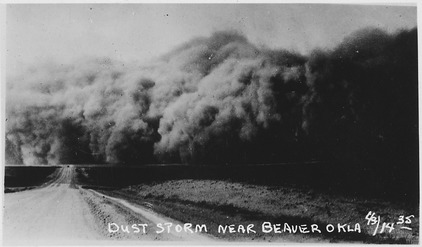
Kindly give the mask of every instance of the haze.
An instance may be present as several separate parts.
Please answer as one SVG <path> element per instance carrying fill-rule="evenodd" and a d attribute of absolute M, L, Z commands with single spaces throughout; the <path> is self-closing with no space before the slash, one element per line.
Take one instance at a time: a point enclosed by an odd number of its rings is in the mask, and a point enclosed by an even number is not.
<path fill-rule="evenodd" d="M 349 5 L 250 4 L 201 4 L 197 5 L 177 4 L 47 4 L 23 4 L 15 5 L 9 4 L 6 9 L 7 21 L 7 45 L 7 73 L 18 73 L 20 68 L 44 61 L 67 63 L 83 57 L 108 57 L 122 61 L 142 61 L 158 56 L 195 37 L 202 36 L 209 36 L 212 32 L 224 30 L 237 30 L 254 44 L 276 49 L 282 48 L 306 53 L 317 47 L 332 47 L 353 31 L 369 26 L 393 32 L 398 29 L 416 27 L 416 7 Z"/>

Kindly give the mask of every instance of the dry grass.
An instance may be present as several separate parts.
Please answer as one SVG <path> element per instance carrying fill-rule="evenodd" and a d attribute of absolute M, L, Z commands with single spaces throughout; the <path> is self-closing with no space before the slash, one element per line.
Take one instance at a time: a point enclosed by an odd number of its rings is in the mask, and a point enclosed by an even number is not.
<path fill-rule="evenodd" d="M 135 201 L 149 200 L 156 203 L 165 202 L 167 207 L 179 207 L 179 213 L 159 207 L 155 208 L 171 217 L 175 217 L 182 221 L 189 222 L 202 219 L 215 222 L 215 219 L 224 219 L 228 213 L 235 218 L 235 223 L 241 223 L 271 221 L 275 223 L 284 223 L 297 224 L 305 223 L 309 224 L 316 223 L 323 227 L 327 224 L 351 224 L 360 223 L 363 233 L 359 235 L 348 234 L 327 234 L 322 236 L 332 241 L 353 241 L 357 235 L 356 241 L 376 243 L 418 243 L 419 218 L 417 206 L 411 207 L 404 205 L 393 204 L 385 201 L 342 197 L 298 189 L 278 186 L 264 186 L 214 180 L 173 180 L 160 183 L 135 185 L 118 191 L 119 196 L 129 195 Z M 382 222 L 397 222 L 400 215 L 415 215 L 410 226 L 412 230 L 403 230 L 397 227 L 390 233 L 377 235 L 372 237 L 374 226 L 367 226 L 365 216 L 370 210 L 380 215 Z M 196 218 L 187 216 L 186 212 L 194 212 L 191 207 L 195 207 L 199 214 Z M 262 239 L 262 235 L 253 237 Z M 231 221 L 225 221 L 220 224 L 224 224 Z M 190 209 L 183 209 L 184 206 Z"/>

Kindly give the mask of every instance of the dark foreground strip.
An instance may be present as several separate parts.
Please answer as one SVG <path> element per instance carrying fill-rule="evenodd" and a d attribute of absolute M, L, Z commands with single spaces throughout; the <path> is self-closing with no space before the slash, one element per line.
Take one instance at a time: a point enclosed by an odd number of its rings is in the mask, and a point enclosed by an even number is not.
<path fill-rule="evenodd" d="M 146 197 L 141 197 L 132 194 L 114 190 L 101 190 L 102 193 L 115 197 L 122 198 L 136 204 L 143 205 L 147 204 L 156 205 L 153 210 L 182 222 L 188 222 L 196 224 L 202 223 L 205 221 L 215 225 L 226 223 L 224 222 L 215 222 L 215 213 L 220 214 L 239 219 L 244 222 L 252 222 L 267 221 L 273 223 L 289 223 L 289 225 L 308 225 L 317 224 L 322 233 L 308 233 L 305 237 L 320 238 L 333 242 L 357 242 L 383 244 L 412 244 L 404 238 L 393 238 L 392 236 L 382 235 L 373 236 L 365 232 L 363 228 L 361 233 L 355 232 L 327 232 L 326 227 L 328 223 L 313 220 L 307 217 L 283 215 L 276 217 L 228 205 L 220 205 L 203 202 L 195 202 L 179 199 L 181 198 L 166 198 L 162 196 L 157 196 L 149 195 Z M 217 237 L 222 238 L 222 235 L 215 232 L 209 232 Z M 205 217 L 209 214 L 203 213 L 205 211 L 212 212 L 210 217 Z M 195 208 L 200 211 L 196 213 L 191 208 Z M 262 237 L 266 234 L 257 234 L 257 237 Z M 177 208 L 181 212 L 177 214 Z"/>

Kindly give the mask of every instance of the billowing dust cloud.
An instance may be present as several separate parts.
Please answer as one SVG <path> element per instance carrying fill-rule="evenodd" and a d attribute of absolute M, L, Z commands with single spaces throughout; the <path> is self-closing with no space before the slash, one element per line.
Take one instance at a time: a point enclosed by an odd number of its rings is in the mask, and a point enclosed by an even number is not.
<path fill-rule="evenodd" d="M 274 50 L 257 47 L 237 32 L 218 32 L 209 37 L 192 40 L 149 64 L 126 64 L 105 58 L 78 61 L 70 65 L 54 64 L 37 65 L 20 75 L 7 79 L 6 106 L 6 162 L 31 165 L 43 164 L 92 163 L 144 164 L 162 162 L 210 164 L 255 163 L 273 162 L 326 157 L 331 147 L 358 152 L 362 141 L 369 145 L 384 140 L 385 148 L 393 148 L 401 140 L 414 134 L 414 116 L 417 124 L 417 50 L 416 29 L 389 34 L 377 29 L 367 29 L 353 34 L 332 50 L 312 52 L 308 57 L 285 50 Z"/>

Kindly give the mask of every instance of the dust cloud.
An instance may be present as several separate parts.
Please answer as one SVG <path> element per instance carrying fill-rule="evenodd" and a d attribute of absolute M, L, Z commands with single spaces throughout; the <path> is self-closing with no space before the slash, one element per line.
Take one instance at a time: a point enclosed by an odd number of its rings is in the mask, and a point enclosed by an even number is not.
<path fill-rule="evenodd" d="M 260 163 L 299 160 L 340 158 L 367 159 L 382 156 L 388 158 L 417 157 L 417 29 L 388 33 L 381 30 L 368 28 L 352 34 L 332 50 L 316 50 L 307 55 L 285 50 L 276 50 L 256 46 L 239 33 L 231 31 L 216 32 L 209 37 L 197 38 L 146 64 L 127 64 L 105 58 L 82 59 L 71 64 L 40 64 L 28 69 L 20 75 L 7 78 L 6 95 L 6 163 L 31 165 L 73 163 L 105 163 L 128 164 L 167 163 L 213 164 Z"/>

